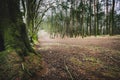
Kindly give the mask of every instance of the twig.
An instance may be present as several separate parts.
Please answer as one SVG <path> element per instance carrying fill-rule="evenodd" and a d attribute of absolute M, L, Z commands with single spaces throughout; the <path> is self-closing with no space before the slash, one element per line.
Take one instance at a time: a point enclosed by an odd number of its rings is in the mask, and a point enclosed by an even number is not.
<path fill-rule="evenodd" d="M 65 62 L 65 59 L 64 61 L 64 65 L 71 79 L 72 80 L 74 80 L 74 78 L 73 78 L 71 73 L 70 72 L 68 67 Z"/>
<path fill-rule="evenodd" d="M 21 65 L 24 72 L 26 72 L 29 76 L 33 76 L 32 75 L 29 71 L 30 70 L 25 69 L 25 67 L 23 63 Z"/>

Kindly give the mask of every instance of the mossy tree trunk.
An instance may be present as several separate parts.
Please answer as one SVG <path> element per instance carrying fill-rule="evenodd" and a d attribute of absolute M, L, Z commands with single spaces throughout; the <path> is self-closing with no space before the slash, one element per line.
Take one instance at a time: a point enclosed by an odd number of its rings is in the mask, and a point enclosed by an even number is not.
<path fill-rule="evenodd" d="M 1 52 L 3 50 L 13 50 L 17 51 L 22 55 L 28 55 L 29 52 L 34 52 L 34 51 L 30 45 L 29 39 L 28 39 L 26 27 L 24 23 L 23 22 L 22 15 L 20 11 L 20 0 L 1 0 L 0 3 L 0 48 Z"/>

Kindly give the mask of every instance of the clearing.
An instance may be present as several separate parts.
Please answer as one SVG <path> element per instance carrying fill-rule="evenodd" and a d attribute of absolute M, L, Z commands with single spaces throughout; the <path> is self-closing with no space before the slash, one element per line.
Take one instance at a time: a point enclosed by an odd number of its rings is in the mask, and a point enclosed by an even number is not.
<path fill-rule="evenodd" d="M 42 36 L 39 41 L 40 41 L 40 45 L 36 45 L 38 50 L 41 54 L 45 63 L 47 70 L 46 68 L 46 73 L 40 78 L 38 75 L 38 80 L 119 80 L 120 78 L 120 36 L 111 36 L 113 37 L 108 36 L 94 37 L 89 37 L 83 38 L 83 39 L 79 37 L 75 38 L 65 38 L 63 39 L 59 38 L 51 39 L 47 36 Z"/>

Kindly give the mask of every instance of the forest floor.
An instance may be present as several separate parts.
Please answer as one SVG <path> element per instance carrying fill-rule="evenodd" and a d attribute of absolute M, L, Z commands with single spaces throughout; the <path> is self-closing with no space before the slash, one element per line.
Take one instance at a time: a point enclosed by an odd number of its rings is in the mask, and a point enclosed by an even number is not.
<path fill-rule="evenodd" d="M 65 38 L 63 39 L 59 38 L 51 39 L 47 37 L 43 36 L 45 37 L 40 38 L 40 44 L 38 45 L 37 46 L 38 51 L 40 52 L 45 62 L 46 68 L 46 74 L 42 75 L 42 78 L 38 78 L 38 80 L 120 80 L 120 36 L 109 36 L 93 37 L 89 37 L 83 38 L 83 39 L 79 37 L 75 38 Z"/>

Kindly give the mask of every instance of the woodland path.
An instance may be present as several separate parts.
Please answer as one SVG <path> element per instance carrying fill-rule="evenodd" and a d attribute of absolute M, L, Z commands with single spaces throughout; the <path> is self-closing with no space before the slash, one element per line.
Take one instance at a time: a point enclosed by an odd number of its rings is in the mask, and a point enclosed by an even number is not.
<path fill-rule="evenodd" d="M 40 41 L 40 45 L 38 45 L 38 50 L 42 55 L 43 59 L 46 63 L 47 68 L 46 73 L 46 74 L 42 76 L 42 78 L 37 79 L 40 80 L 119 80 L 120 78 L 120 40 L 120 36 L 116 36 L 110 37 L 109 36 L 103 37 L 88 37 L 83 39 L 79 37 L 77 38 L 66 38 L 62 39 L 58 38 L 54 39 L 50 39 L 49 37 L 45 36 L 43 38 L 38 41 Z"/>

